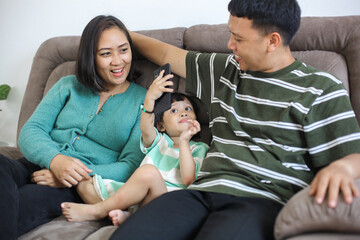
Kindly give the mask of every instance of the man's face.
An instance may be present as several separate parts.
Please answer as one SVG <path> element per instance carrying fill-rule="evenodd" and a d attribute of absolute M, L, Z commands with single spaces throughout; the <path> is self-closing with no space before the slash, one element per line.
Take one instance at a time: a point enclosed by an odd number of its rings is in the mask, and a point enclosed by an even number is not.
<path fill-rule="evenodd" d="M 268 38 L 258 30 L 252 27 L 252 20 L 245 18 L 240 18 L 230 15 L 228 26 L 231 36 L 228 42 L 228 48 L 234 52 L 236 61 L 240 64 L 241 70 L 246 71 L 266 71 L 267 67 L 266 57 L 267 55 L 267 50 Z"/>

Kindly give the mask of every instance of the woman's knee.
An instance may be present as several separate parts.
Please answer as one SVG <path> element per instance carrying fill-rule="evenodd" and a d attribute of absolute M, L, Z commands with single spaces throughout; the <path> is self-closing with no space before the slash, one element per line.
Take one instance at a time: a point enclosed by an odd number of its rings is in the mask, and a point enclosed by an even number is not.
<path fill-rule="evenodd" d="M 18 187 L 19 187 L 29 182 L 32 174 L 22 162 L 18 160 L 9 159 L 2 155 L 0 155 L 0 181 L 5 182 L 15 182 Z"/>
<path fill-rule="evenodd" d="M 0 154 L 0 168 L 6 170 L 7 172 L 12 171 L 17 164 L 15 161 L 15 160 L 10 159 Z"/>

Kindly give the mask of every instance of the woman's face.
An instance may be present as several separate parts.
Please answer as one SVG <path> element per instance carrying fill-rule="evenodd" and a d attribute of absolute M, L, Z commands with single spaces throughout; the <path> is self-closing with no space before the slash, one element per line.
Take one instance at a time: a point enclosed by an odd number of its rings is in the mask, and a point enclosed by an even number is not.
<path fill-rule="evenodd" d="M 120 29 L 116 27 L 112 27 L 103 31 L 100 37 L 96 51 L 95 58 L 96 71 L 101 78 L 104 82 L 104 86 L 110 91 L 115 90 L 126 90 L 128 85 L 128 81 L 126 80 L 130 70 L 132 58 L 132 54 L 131 50 L 130 45 L 125 34 Z"/>

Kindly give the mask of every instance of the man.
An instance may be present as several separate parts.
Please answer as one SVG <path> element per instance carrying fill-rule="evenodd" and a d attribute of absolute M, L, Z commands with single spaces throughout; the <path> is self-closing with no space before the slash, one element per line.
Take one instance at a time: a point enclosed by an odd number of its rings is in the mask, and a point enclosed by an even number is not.
<path fill-rule="evenodd" d="M 315 69 L 297 60 L 292 55 L 288 45 L 300 26 L 300 9 L 296 0 L 231 0 L 228 6 L 230 14 L 228 25 L 231 35 L 227 47 L 233 51 L 233 55 L 219 54 L 203 54 L 186 51 L 132 32 L 133 42 L 138 51 L 150 60 L 159 65 L 170 62 L 173 72 L 186 79 L 186 91 L 202 99 L 209 109 L 210 127 L 213 137 L 210 149 L 203 163 L 199 178 L 186 190 L 172 192 L 159 197 L 137 212 L 114 233 L 113 239 L 272 239 L 275 219 L 282 206 L 298 191 L 308 186 L 312 179 L 311 194 L 315 196 L 318 203 L 322 203 L 327 191 L 330 207 L 335 207 L 339 191 L 342 192 L 347 202 L 351 204 L 353 196 L 359 195 L 353 180 L 360 176 L 359 170 L 360 132 L 346 92 L 341 82 L 329 74 Z"/>

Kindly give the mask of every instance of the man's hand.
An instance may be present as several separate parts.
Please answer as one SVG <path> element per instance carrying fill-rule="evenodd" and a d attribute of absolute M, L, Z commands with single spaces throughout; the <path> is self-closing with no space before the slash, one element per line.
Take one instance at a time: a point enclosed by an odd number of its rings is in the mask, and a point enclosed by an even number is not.
<path fill-rule="evenodd" d="M 50 186 L 56 188 L 62 188 L 66 187 L 65 185 L 60 183 L 60 182 L 54 175 L 50 170 L 46 169 L 42 169 L 42 170 L 37 171 L 32 174 L 31 179 L 32 182 L 41 185 L 45 185 Z"/>
<path fill-rule="evenodd" d="M 50 169 L 51 171 L 59 181 L 62 184 L 69 188 L 76 185 L 85 178 L 87 180 L 90 179 L 89 173 L 93 171 L 90 169 L 83 163 L 79 160 L 78 159 L 67 156 L 60 154 L 55 156 L 52 160 L 50 164 Z"/>
<path fill-rule="evenodd" d="M 359 177 L 359 170 L 360 161 L 359 154 L 352 154 L 334 162 L 329 165 L 318 172 L 318 173 L 313 180 L 310 186 L 310 196 L 315 196 L 316 202 L 319 204 L 323 203 L 326 193 L 328 194 L 328 206 L 332 208 L 336 207 L 339 194 L 340 190 L 344 197 L 345 203 L 351 204 L 353 200 L 353 197 L 359 197 L 359 191 L 356 187 L 354 183 L 355 178 Z"/>

